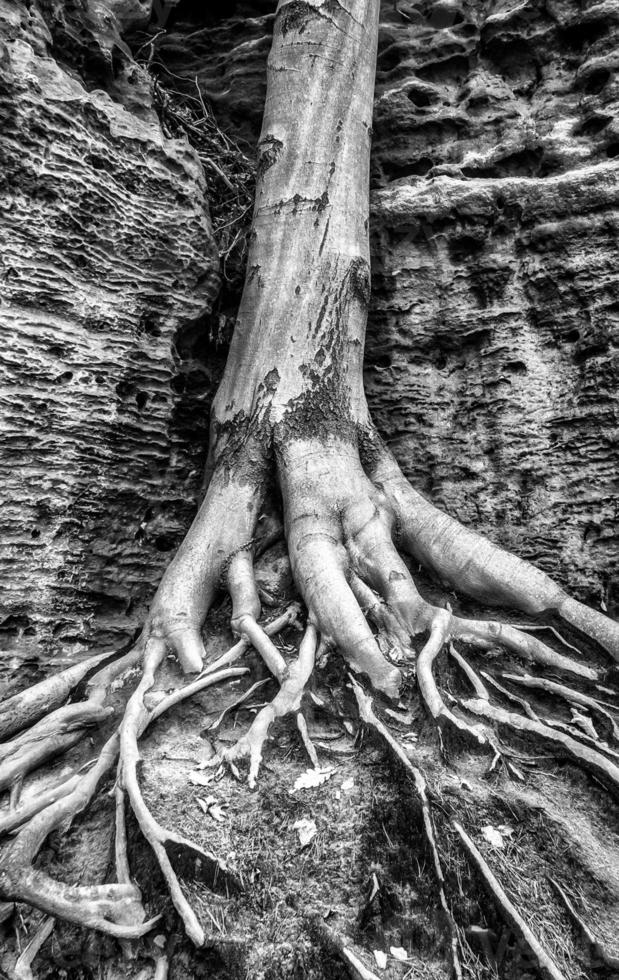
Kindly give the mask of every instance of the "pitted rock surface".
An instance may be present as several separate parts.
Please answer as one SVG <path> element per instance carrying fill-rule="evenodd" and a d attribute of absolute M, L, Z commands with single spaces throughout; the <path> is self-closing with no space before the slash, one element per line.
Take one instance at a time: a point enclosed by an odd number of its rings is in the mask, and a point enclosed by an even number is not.
<path fill-rule="evenodd" d="M 38 670 L 41 659 L 53 655 L 61 659 L 97 645 L 123 642 L 131 635 L 173 549 L 192 516 L 205 452 L 207 413 L 197 421 L 191 442 L 183 435 L 178 346 L 211 305 L 218 288 L 218 258 L 210 227 L 201 166 L 187 143 L 166 139 L 150 103 L 150 82 L 120 38 L 113 9 L 135 20 L 144 4 L 93 4 L 86 24 L 83 4 L 25 4 L 0 2 L 0 129 L 3 238 L 0 259 L 2 286 L 1 425 L 2 508 L 0 517 L 2 601 L 0 635 L 6 653 Z"/>

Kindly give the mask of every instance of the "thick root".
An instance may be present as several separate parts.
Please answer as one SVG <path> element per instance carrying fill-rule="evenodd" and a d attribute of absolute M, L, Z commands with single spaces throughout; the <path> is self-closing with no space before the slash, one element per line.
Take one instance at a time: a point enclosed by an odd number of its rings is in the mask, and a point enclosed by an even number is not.
<path fill-rule="evenodd" d="M 408 484 L 394 458 L 376 435 L 372 445 L 373 466 L 370 473 L 374 482 L 382 490 L 392 506 L 401 530 L 402 542 L 410 555 L 452 587 L 481 601 L 495 605 L 503 604 L 534 615 L 554 610 L 568 623 L 601 645 L 619 663 L 619 625 L 602 614 L 571 598 L 547 575 L 527 562 L 505 551 L 436 508 Z"/>
<path fill-rule="evenodd" d="M 64 703 L 70 694 L 85 677 L 102 663 L 113 658 L 114 653 L 103 653 L 72 666 L 3 701 L 0 719 L 0 739 L 6 739 L 18 732 L 32 725 Z"/>
<path fill-rule="evenodd" d="M 90 802 L 101 780 L 114 764 L 118 755 L 119 737 L 115 733 L 107 742 L 93 767 L 81 777 L 73 791 L 42 810 L 20 831 L 4 853 L 0 877 L 0 893 L 4 899 L 29 903 L 52 916 L 87 926 L 120 938 L 137 938 L 150 930 L 155 920 L 144 923 L 145 916 L 138 890 L 131 884 L 113 884 L 97 886 L 68 886 L 33 868 L 33 863 L 42 844 L 53 830 L 66 827 Z"/>
<path fill-rule="evenodd" d="M 119 782 L 115 790 L 117 799 L 116 858 L 118 882 L 99 886 L 68 886 L 32 867 L 38 851 L 52 830 L 66 830 L 70 824 L 91 802 L 101 781 L 121 756 L 119 770 L 142 829 L 155 851 L 192 939 L 199 944 L 204 940 L 203 932 L 182 894 L 168 855 L 190 852 L 194 868 L 201 870 L 208 882 L 228 890 L 238 889 L 239 883 L 215 857 L 159 826 L 145 806 L 137 781 L 137 740 L 149 724 L 176 704 L 210 685 L 244 674 L 247 668 L 231 668 L 226 665 L 240 657 L 249 645 L 243 641 L 205 670 L 203 676 L 166 696 L 150 711 L 144 706 L 144 696 L 152 687 L 156 670 L 165 654 L 166 646 L 162 641 L 150 640 L 146 645 L 142 680 L 128 704 L 120 731 L 111 735 L 96 760 L 79 774 L 69 776 L 38 797 L 9 811 L 3 818 L 1 828 L 5 832 L 22 826 L 5 851 L 0 872 L 0 894 L 5 899 L 27 903 L 53 916 L 101 931 L 122 940 L 134 939 L 149 932 L 159 917 L 146 921 L 139 890 L 131 879 L 126 847 L 124 816 L 125 793 Z M 114 681 L 134 669 L 141 653 L 140 647 L 102 669 L 89 682 L 86 702 L 74 706 L 81 720 L 84 710 L 99 710 Z M 293 614 L 289 610 L 268 627 L 274 633 L 290 622 Z M 34 728 L 40 731 L 41 721 Z"/>

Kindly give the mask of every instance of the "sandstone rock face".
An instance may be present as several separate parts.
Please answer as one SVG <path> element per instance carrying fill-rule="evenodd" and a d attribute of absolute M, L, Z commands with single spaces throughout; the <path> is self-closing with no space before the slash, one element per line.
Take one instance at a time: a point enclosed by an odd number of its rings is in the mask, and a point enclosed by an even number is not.
<path fill-rule="evenodd" d="M 373 213 L 374 297 L 367 342 L 367 390 L 374 417 L 412 480 L 447 510 L 545 568 L 582 597 L 612 606 L 618 600 L 617 477 L 617 334 L 619 295 L 616 273 L 619 8 L 615 2 L 390 1 L 383 4 L 374 124 Z M 226 352 L 212 343 L 205 316 L 217 299 L 217 261 L 199 162 L 187 143 L 166 138 L 152 108 L 152 86 L 120 37 L 145 25 L 150 5 L 139 0 L 90 3 L 0 0 L 0 95 L 4 234 L 2 254 L 3 388 L 2 628 L 5 651 L 19 658 L 63 657 L 130 636 L 194 508 L 206 446 L 208 405 Z M 169 84 L 195 94 L 195 77 L 225 130 L 254 145 L 260 125 L 274 1 L 254 0 L 204 5 L 180 0 L 155 48 Z M 236 298 L 227 289 L 224 313 L 231 316 Z"/>
<path fill-rule="evenodd" d="M 183 434 L 183 371 L 178 352 L 186 335 L 209 307 L 218 288 L 218 257 L 211 232 L 201 166 L 187 143 L 165 139 L 152 107 L 149 77 L 135 65 L 120 37 L 115 12 L 133 24 L 148 16 L 147 4 L 96 3 L 86 9 L 80 2 L 27 4 L 5 0 L 0 5 L 0 192 L 4 237 L 0 254 L 2 342 L 0 412 L 2 431 L 0 455 L 2 502 L 0 521 L 2 600 L 0 627 L 6 669 L 11 655 L 34 670 L 50 654 L 63 658 L 95 644 L 123 642 L 131 634 L 173 548 L 190 518 L 200 478 L 206 438 L 207 412 L 198 420 L 190 441 Z"/>
<path fill-rule="evenodd" d="M 617 202 L 619 5 L 610 3 L 426 0 L 383 3 L 375 104 L 373 154 L 373 302 L 366 349 L 366 386 L 373 415 L 413 483 L 459 518 L 540 565 L 583 598 L 613 607 L 619 601 L 617 331 L 619 284 L 616 273 Z M 259 4 L 238 4 L 238 18 L 213 20 L 187 38 L 191 8 L 182 4 L 161 51 L 175 72 L 198 78 L 213 95 L 221 124 L 251 140 L 257 139 L 273 13 Z"/>
<path fill-rule="evenodd" d="M 378 422 L 415 485 L 451 513 L 534 562 L 594 604 L 619 602 L 618 493 L 619 430 L 618 351 L 619 280 L 615 274 L 619 187 L 617 135 L 619 8 L 616 4 L 512 2 L 385 4 L 376 91 L 374 155 L 374 306 L 366 353 L 368 398 Z"/>

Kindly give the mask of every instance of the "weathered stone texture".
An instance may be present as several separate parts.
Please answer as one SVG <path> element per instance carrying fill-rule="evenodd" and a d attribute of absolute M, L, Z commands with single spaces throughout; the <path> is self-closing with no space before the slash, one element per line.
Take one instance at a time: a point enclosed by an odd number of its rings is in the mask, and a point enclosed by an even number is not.
<path fill-rule="evenodd" d="M 616 272 L 619 187 L 618 98 L 619 4 L 513 2 L 400 4 L 384 6 L 374 120 L 374 302 L 366 354 L 368 399 L 378 422 L 411 479 L 439 505 L 550 572 L 584 598 L 619 603 L 618 464 L 619 456 L 618 348 L 619 282 Z"/>
<path fill-rule="evenodd" d="M 91 5 L 87 24 L 82 4 L 25 4 L 0 2 L 0 187 L 3 231 L 0 257 L 2 334 L 0 412 L 2 429 L 0 518 L 2 601 L 0 629 L 5 648 L 33 663 L 52 650 L 61 657 L 93 643 L 125 640 L 134 627 L 193 508 L 204 452 L 206 417 L 196 420 L 198 437 L 192 444 L 178 431 L 182 402 L 175 379 L 179 369 L 175 340 L 208 309 L 217 288 L 218 257 L 212 238 L 200 164 L 186 143 L 165 139 L 150 103 L 150 81 L 131 59 L 117 32 L 111 4 Z"/>

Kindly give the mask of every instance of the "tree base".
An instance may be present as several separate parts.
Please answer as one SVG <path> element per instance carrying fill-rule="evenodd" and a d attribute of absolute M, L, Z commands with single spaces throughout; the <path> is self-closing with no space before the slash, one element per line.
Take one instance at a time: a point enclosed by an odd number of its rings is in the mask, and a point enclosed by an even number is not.
<path fill-rule="evenodd" d="M 537 820 L 554 840 L 560 824 L 574 860 L 600 889 L 601 828 L 612 827 L 611 798 L 619 795 L 619 705 L 605 648 L 614 653 L 617 625 L 568 598 L 545 576 L 441 515 L 402 482 L 393 462 L 378 444 L 362 468 L 352 447 L 328 440 L 277 454 L 288 554 L 308 615 L 294 601 L 264 626 L 258 622 L 263 603 L 272 603 L 292 578 L 281 553 L 277 520 L 255 534 L 262 497 L 249 482 L 216 471 L 200 513 L 165 578 L 137 647 L 119 659 L 99 656 L 5 702 L 5 743 L 0 748 L 0 785 L 11 794 L 0 829 L 14 835 L 3 852 L 0 894 L 6 902 L 28 903 L 47 915 L 113 936 L 131 956 L 136 947 L 154 958 L 162 976 L 175 926 L 157 894 L 143 895 L 144 875 L 136 875 L 128 842 L 136 829 L 154 854 L 164 888 L 190 942 L 253 973 L 293 929 L 292 956 L 332 957 L 353 976 L 370 976 L 367 952 L 391 950 L 391 976 L 404 976 L 398 963 L 442 963 L 436 975 L 474 976 L 505 962 L 555 978 L 574 976 L 568 953 L 549 928 L 571 914 L 561 895 L 566 895 L 577 916 L 588 908 L 573 890 L 565 864 L 539 855 Z M 104 796 L 114 776 L 114 871 L 95 882 L 67 885 L 34 862 L 51 832 L 65 833 L 75 818 Z M 250 647 L 264 671 L 241 698 L 235 691 L 211 749 L 199 718 L 177 730 L 183 751 L 165 749 L 151 764 L 144 753 L 163 737 L 146 733 L 157 719 L 217 684 L 244 678 Z M 568 625 L 501 622 L 457 614 L 441 587 L 412 573 L 392 539 L 444 577 L 457 577 L 467 591 L 491 598 L 510 596 L 526 609 L 552 604 Z M 376 815 L 371 770 L 363 777 L 356 754 L 365 732 L 367 750 L 391 768 L 399 839 L 383 829 L 384 842 L 358 849 Z M 231 596 L 231 623 L 240 640 L 220 656 L 205 658 L 199 606 L 222 578 Z M 94 725 L 106 740 L 87 765 L 20 797 L 24 779 L 65 752 L 72 753 Z M 603 786 L 605 821 L 587 816 L 585 849 L 562 819 L 561 801 L 587 791 L 597 800 Z M 275 761 L 268 742 L 283 731 L 309 774 L 298 784 L 299 762 Z M 284 883 L 293 857 L 300 860 L 299 892 Z M 342 882 L 325 907 L 320 884 L 334 877 Z M 45 919 L 38 925 L 30 952 L 50 941 Z M 202 668 L 198 676 L 183 682 L 169 649 L 186 669 Z M 350 769 L 362 815 L 349 813 Z M 559 760 L 571 763 L 583 773 L 546 771 Z M 287 898 L 269 899 L 274 879 Z M 62 703 L 79 683 L 83 699 Z M 352 906 L 348 900 L 352 871 L 358 878 Z M 218 520 L 226 506 L 239 520 Z M 539 875 L 548 873 L 548 888 L 540 892 Z M 249 757 L 247 789 L 240 771 Z M 261 702 L 248 717 L 251 695 Z M 388 875 L 382 869 L 388 854 L 393 858 Z M 310 856 L 316 870 L 304 880 Z M 569 948 L 586 957 L 582 942 Z"/>

